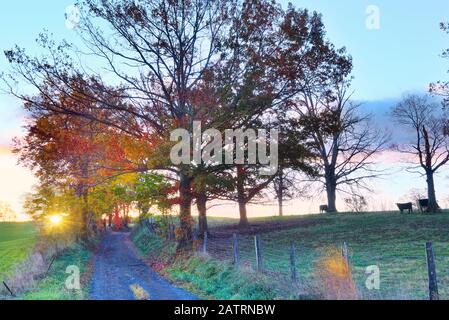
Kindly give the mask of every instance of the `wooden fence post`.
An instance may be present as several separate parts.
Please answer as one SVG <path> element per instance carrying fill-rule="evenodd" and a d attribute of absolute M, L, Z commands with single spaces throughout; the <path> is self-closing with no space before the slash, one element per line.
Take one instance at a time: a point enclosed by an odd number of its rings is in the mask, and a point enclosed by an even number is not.
<path fill-rule="evenodd" d="M 16 297 L 16 296 L 6 283 L 7 282 L 3 281 L 2 282 L 4 286 L 8 291 L 12 297 Z"/>
<path fill-rule="evenodd" d="M 257 271 L 261 272 L 262 270 L 263 272 L 263 264 L 261 248 L 260 241 L 260 237 L 261 236 L 257 235 L 255 237 L 255 247 L 256 255 Z"/>
<path fill-rule="evenodd" d="M 203 245 L 203 254 L 206 255 L 207 253 L 207 249 L 208 235 L 207 230 L 204 234 Z"/>
<path fill-rule="evenodd" d="M 238 238 L 237 234 L 234 233 L 233 236 L 233 264 L 236 268 L 238 266 L 239 262 L 239 255 L 238 242 Z"/>
<path fill-rule="evenodd" d="M 290 262 L 291 272 L 291 276 L 293 283 L 295 283 L 297 282 L 297 278 L 296 259 L 296 249 L 294 244 L 292 241 L 290 249 Z"/>
<path fill-rule="evenodd" d="M 347 265 L 349 266 L 349 260 L 348 247 L 346 242 L 343 242 L 342 248 L 341 253 L 342 251 L 342 256 Z"/>
<path fill-rule="evenodd" d="M 432 244 L 431 242 L 427 242 L 426 245 L 427 269 L 428 267 L 429 289 L 429 299 L 432 300 L 439 300 L 439 296 L 437 282 L 437 278 L 436 271 L 434 254 Z"/>
<path fill-rule="evenodd" d="M 45 274 L 46 275 L 47 275 L 51 268 L 57 256 L 57 254 L 55 254 L 52 258 L 50 263 Z"/>

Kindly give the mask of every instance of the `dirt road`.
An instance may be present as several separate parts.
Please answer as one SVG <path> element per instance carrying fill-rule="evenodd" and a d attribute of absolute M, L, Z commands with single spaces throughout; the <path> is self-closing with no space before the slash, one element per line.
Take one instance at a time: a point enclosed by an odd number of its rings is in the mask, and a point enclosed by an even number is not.
<path fill-rule="evenodd" d="M 119 233 L 109 232 L 104 238 L 95 259 L 90 300 L 135 300 L 136 296 L 130 286 L 136 286 L 144 290 L 149 296 L 150 300 L 196 300 L 197 298 L 192 294 L 182 289 L 175 287 L 159 275 L 140 259 L 131 247 L 129 240 L 129 234 L 125 233 Z"/>

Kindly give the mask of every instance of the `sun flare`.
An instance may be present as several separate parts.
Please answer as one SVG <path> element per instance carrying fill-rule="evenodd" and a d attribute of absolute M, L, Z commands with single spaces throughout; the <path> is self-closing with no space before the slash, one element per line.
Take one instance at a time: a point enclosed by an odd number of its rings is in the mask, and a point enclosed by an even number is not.
<path fill-rule="evenodd" d="M 59 225 L 62 221 L 62 216 L 60 215 L 53 215 L 49 217 L 49 219 L 51 223 L 51 224 L 55 225 Z"/>

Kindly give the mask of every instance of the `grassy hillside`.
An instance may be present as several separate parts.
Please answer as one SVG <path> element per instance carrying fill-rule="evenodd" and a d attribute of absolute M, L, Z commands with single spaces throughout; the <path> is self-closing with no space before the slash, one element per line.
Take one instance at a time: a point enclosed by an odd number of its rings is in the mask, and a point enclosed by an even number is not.
<path fill-rule="evenodd" d="M 211 233 L 208 247 L 209 255 L 219 261 L 232 261 L 231 238 L 233 233 L 239 233 L 239 244 L 241 264 L 245 269 L 255 268 L 254 234 L 260 234 L 265 273 L 271 277 L 274 287 L 278 287 L 277 296 L 285 296 L 282 292 L 292 285 L 289 279 L 290 267 L 290 244 L 295 243 L 297 254 L 297 269 L 301 286 L 319 288 L 324 286 L 319 277 L 322 266 L 318 263 L 331 252 L 339 252 L 343 241 L 348 243 L 351 269 L 359 297 L 370 299 L 427 299 L 427 270 L 424 245 L 426 241 L 431 241 L 434 246 L 440 295 L 442 299 L 449 299 L 449 213 L 431 215 L 416 214 L 410 215 L 395 213 L 368 213 L 364 214 L 341 214 L 267 218 L 258 218 L 251 221 L 252 229 L 243 231 L 236 228 L 237 220 L 211 218 Z M 377 265 L 380 270 L 380 290 L 368 290 L 365 285 L 367 277 L 365 273 L 367 266 Z M 175 279 L 191 282 L 201 287 L 201 277 L 194 278 L 192 270 L 179 268 Z M 209 288 L 203 288 L 209 294 L 214 295 Z"/>
<path fill-rule="evenodd" d="M 9 272 L 14 265 L 22 261 L 26 258 L 33 246 L 36 232 L 35 227 L 33 223 L 0 223 L 0 281 Z"/>
<path fill-rule="evenodd" d="M 424 246 L 426 241 L 433 242 L 435 253 L 439 286 L 442 298 L 449 299 L 449 273 L 447 269 L 449 262 L 449 213 L 434 215 L 408 215 L 396 213 L 371 213 L 369 214 L 343 214 L 263 219 L 253 221 L 254 229 L 261 235 L 265 266 L 268 271 L 288 274 L 290 269 L 288 246 L 293 242 L 297 249 L 298 272 L 303 282 L 309 281 L 317 271 L 315 262 L 332 249 L 340 249 L 342 242 L 347 242 L 350 252 L 350 263 L 360 296 L 386 299 L 399 298 L 425 299 L 427 295 L 427 271 Z M 365 272 L 367 266 L 376 265 L 380 268 L 381 280 L 379 291 L 368 291 L 365 286 L 366 277 Z M 243 261 L 254 265 L 253 237 L 245 234 L 241 239 L 240 249 Z M 263 232 L 264 226 L 269 228 L 270 224 L 279 224 L 278 231 Z M 211 251 L 220 252 L 213 247 L 215 239 L 211 239 Z M 217 233 L 230 227 L 214 228 Z M 282 230 L 282 222 L 290 228 Z M 294 221 L 303 225 L 294 228 Z"/>

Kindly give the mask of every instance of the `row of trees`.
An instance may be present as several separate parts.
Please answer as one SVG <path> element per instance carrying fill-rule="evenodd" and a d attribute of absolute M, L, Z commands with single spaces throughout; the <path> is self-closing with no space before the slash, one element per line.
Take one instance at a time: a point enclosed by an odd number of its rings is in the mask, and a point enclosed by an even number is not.
<path fill-rule="evenodd" d="M 45 53 L 39 57 L 30 56 L 20 47 L 5 52 L 13 71 L 4 81 L 10 93 L 22 100 L 32 120 L 26 137 L 15 144 L 21 161 L 36 171 L 41 183 L 38 192 L 28 200 L 30 211 L 41 213 L 49 210 L 48 199 L 68 196 L 79 204 L 64 209 L 77 208 L 73 219 L 78 219 L 82 236 L 88 237 L 94 216 L 134 205 L 144 214 L 154 206 L 162 210 L 169 210 L 176 205 L 180 216 L 179 241 L 181 247 L 191 239 L 192 205 L 196 204 L 200 215 L 199 224 L 200 234 L 207 230 L 207 207 L 215 200 L 232 200 L 238 203 L 242 228 L 248 225 L 246 205 L 263 197 L 266 189 L 273 186 L 281 209 L 285 198 L 291 197 L 298 178 L 320 182 L 327 194 L 329 211 L 336 211 L 336 191 L 353 193 L 355 189 L 367 188 L 365 181 L 380 174 L 374 165 L 374 155 L 387 147 L 388 135 L 374 126 L 372 115 L 361 112 L 360 105 L 351 100 L 351 81 L 352 59 L 343 48 L 337 48 L 327 39 L 320 14 L 289 5 L 285 10 L 277 2 L 266 0 L 138 0 L 86 0 L 80 4 L 81 18 L 78 34 L 83 43 L 82 49 L 65 42 L 57 44 L 45 33 L 38 39 Z M 170 160 L 170 152 L 174 144 L 170 139 L 170 131 L 181 127 L 193 134 L 193 121 L 201 121 L 203 129 L 215 128 L 219 130 L 259 128 L 279 130 L 279 165 L 276 175 L 262 176 L 259 170 L 263 165 L 204 163 L 174 165 Z M 17 88 L 23 83 L 36 89 L 33 95 L 24 94 Z M 204 151 L 209 141 L 200 141 Z"/>

